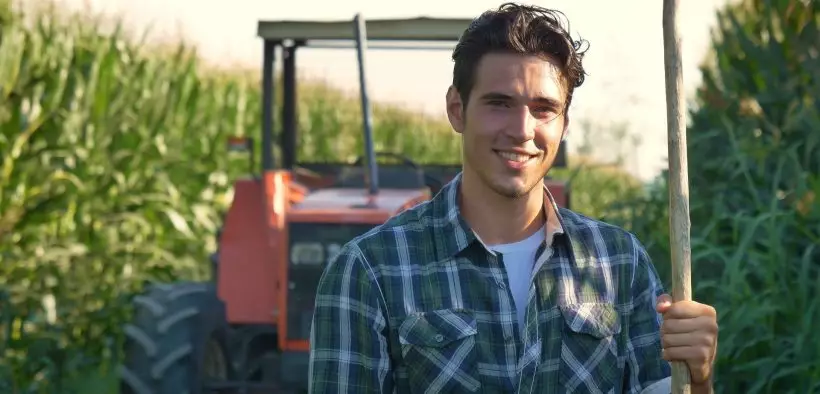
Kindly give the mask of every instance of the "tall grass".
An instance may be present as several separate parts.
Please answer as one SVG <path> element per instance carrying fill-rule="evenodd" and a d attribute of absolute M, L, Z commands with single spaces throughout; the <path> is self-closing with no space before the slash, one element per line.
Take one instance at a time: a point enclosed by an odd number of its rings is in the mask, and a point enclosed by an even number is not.
<path fill-rule="evenodd" d="M 229 156 L 224 144 L 229 135 L 257 136 L 260 129 L 259 74 L 253 70 L 213 70 L 198 59 L 192 46 L 143 43 L 110 21 L 53 8 L 25 16 L 14 13 L 0 0 L 0 393 L 116 393 L 115 384 L 105 378 L 120 355 L 122 325 L 129 319 L 128 299 L 149 280 L 205 279 L 208 254 L 215 249 L 214 238 L 222 212 L 230 202 L 232 180 L 246 171 L 245 159 Z M 690 136 L 690 178 L 695 299 L 717 306 L 721 327 L 716 380 L 719 393 L 820 393 L 820 343 L 812 330 L 820 323 L 818 245 L 820 241 L 819 117 L 818 2 L 782 2 L 746 0 L 722 13 L 711 66 L 706 67 Z M 647 246 L 667 284 L 669 280 L 667 194 L 664 176 L 645 190 L 625 173 L 573 156 L 573 167 L 553 174 L 572 181 L 572 206 L 581 212 L 621 224 L 635 232 Z M 313 81 L 299 82 L 299 157 L 314 161 L 347 161 L 363 152 L 359 101 L 332 87 Z M 459 162 L 459 140 L 445 122 L 376 103 L 374 110 L 376 149 L 401 152 L 420 162 Z"/>
<path fill-rule="evenodd" d="M 820 83 L 820 3 L 813 1 L 744 0 L 728 6 L 719 13 L 712 54 L 702 68 L 703 79 L 692 114 L 689 147 L 694 298 L 717 308 L 721 328 L 716 374 L 716 392 L 737 393 L 820 393 L 820 342 L 816 331 L 820 321 L 820 211 L 817 198 L 820 193 Z M 642 214 L 624 219 L 639 236 L 650 243 L 655 262 L 669 284 L 667 189 L 663 178 L 650 195 L 628 203 L 634 207 L 640 206 Z"/>
<path fill-rule="evenodd" d="M 727 328 L 722 341 L 719 368 L 723 388 L 746 393 L 820 393 L 820 342 L 815 331 L 820 321 L 820 210 L 815 199 L 820 192 L 820 108 L 816 99 L 820 93 L 820 40 L 820 4 L 816 2 L 785 2 L 766 0 L 745 0 L 720 13 L 711 62 L 703 67 L 704 83 L 699 92 L 699 108 L 691 114 L 696 132 L 689 150 L 697 162 L 692 177 L 693 223 L 699 230 L 692 254 L 700 259 L 699 291 L 703 299 L 722 306 L 721 323 Z"/>
<path fill-rule="evenodd" d="M 228 135 L 256 135 L 260 129 L 258 74 L 213 71 L 198 60 L 192 47 L 142 45 L 117 27 L 105 34 L 97 21 L 86 15 L 53 9 L 26 16 L 4 8 L 0 40 L 0 296 L 0 393 L 70 392 L 60 384 L 102 372 L 118 357 L 122 324 L 128 319 L 127 300 L 146 280 L 203 279 L 208 253 L 215 249 L 214 237 L 220 218 L 218 213 L 228 205 L 231 180 L 245 170 L 244 162 L 231 159 L 224 146 Z M 360 117 L 354 103 L 335 90 L 319 84 L 301 84 L 299 123 L 304 135 L 299 153 L 315 160 L 343 160 L 361 152 Z M 402 151 L 423 162 L 458 157 L 458 142 L 441 122 L 420 118 L 391 107 L 378 106 L 374 109 L 376 145 L 379 149 Z"/>
<path fill-rule="evenodd" d="M 247 84 L 202 76 L 191 50 L 181 47 L 161 58 L 127 42 L 119 32 L 101 36 L 87 18 L 49 13 L 38 18 L 27 28 L 18 20 L 4 24 L 0 46 L 0 80 L 2 84 L 2 106 L 0 110 L 0 150 L 2 157 L 0 187 L 0 275 L 7 302 L 3 307 L 4 331 L 0 386 L 3 392 L 63 392 L 60 382 L 72 381 L 73 376 L 115 357 L 121 326 L 128 314 L 122 306 L 127 295 L 149 278 L 200 277 L 206 250 L 214 248 L 212 235 L 227 188 L 227 161 L 221 141 L 226 134 L 252 126 L 255 121 L 238 104 L 249 96 Z"/>
<path fill-rule="evenodd" d="M 230 157 L 224 145 L 229 135 L 256 136 L 260 129 L 259 72 L 244 70 L 218 71 L 199 61 L 192 46 L 144 43 L 125 33 L 121 26 L 88 14 L 69 13 L 57 8 L 43 8 L 25 16 L 4 6 L 0 18 L 0 252 L 0 393 L 60 393 L 117 392 L 111 382 L 98 378 L 111 375 L 111 367 L 118 359 L 122 340 L 121 327 L 129 318 L 128 299 L 149 280 L 205 279 L 208 254 L 215 249 L 214 238 L 222 212 L 230 202 L 231 180 L 247 171 L 244 159 Z M 299 157 L 313 161 L 347 161 L 363 152 L 359 101 L 328 85 L 311 81 L 299 82 Z M 375 148 L 403 153 L 420 162 L 459 163 L 461 142 L 444 121 L 374 103 Z"/>
<path fill-rule="evenodd" d="M 195 49 L 182 43 L 151 44 L 124 32 L 122 26 L 86 13 L 70 13 L 58 8 L 42 8 L 24 16 L 0 2 L 0 393 L 115 393 L 113 381 L 104 379 L 120 356 L 123 324 L 130 318 L 129 300 L 148 280 L 205 279 L 208 254 L 216 248 L 214 237 L 223 211 L 230 203 L 232 179 L 246 172 L 246 159 L 229 155 L 224 143 L 230 135 L 256 136 L 260 129 L 259 71 L 211 69 L 197 58 Z M 298 122 L 301 134 L 298 156 L 311 161 L 347 161 L 363 152 L 359 100 L 326 84 L 300 80 Z M 459 163 L 461 142 L 444 120 L 426 118 L 397 107 L 374 103 L 375 148 L 403 153 L 422 163 Z M 582 212 L 597 215 L 621 193 L 631 193 L 639 187 L 623 172 L 589 170 L 574 176 L 572 205 Z M 602 196 L 601 181 L 616 185 L 605 198 L 591 199 L 590 195 Z M 572 169 L 556 172 L 557 177 L 573 177 Z M 579 165 L 595 165 L 582 160 Z"/>

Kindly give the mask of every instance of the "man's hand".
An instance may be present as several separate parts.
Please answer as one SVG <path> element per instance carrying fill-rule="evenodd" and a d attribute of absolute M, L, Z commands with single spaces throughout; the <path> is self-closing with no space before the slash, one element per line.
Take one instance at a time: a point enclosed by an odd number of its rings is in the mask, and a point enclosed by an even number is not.
<path fill-rule="evenodd" d="M 659 297 L 656 310 L 663 315 L 663 322 L 661 328 L 661 333 L 664 359 L 670 361 L 679 361 L 687 364 L 690 371 L 692 387 L 703 386 L 708 387 L 707 393 L 711 391 L 712 366 L 716 355 L 718 331 L 717 316 L 715 309 L 711 306 L 691 301 L 673 302 L 670 295 L 665 294 Z"/>

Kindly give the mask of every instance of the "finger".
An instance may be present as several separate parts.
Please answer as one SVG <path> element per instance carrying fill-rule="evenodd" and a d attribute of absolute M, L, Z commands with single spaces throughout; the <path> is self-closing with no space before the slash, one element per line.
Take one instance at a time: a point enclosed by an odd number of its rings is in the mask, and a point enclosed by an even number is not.
<path fill-rule="evenodd" d="M 679 355 L 665 349 L 664 348 L 662 355 L 665 360 L 672 362 L 684 362 L 689 372 L 693 384 L 694 383 L 699 383 L 707 381 L 709 377 L 709 366 L 711 362 L 710 360 L 700 360 L 684 357 L 680 357 Z M 698 352 L 692 349 L 691 353 L 697 354 Z M 669 354 L 673 355 L 670 358 Z M 674 349 L 680 349 L 679 347 Z"/>
<path fill-rule="evenodd" d="M 666 334 L 662 335 L 662 344 L 663 348 L 684 347 L 691 346 L 712 348 L 713 344 L 713 337 L 707 333 L 697 332 L 692 333 L 680 334 Z"/>
<path fill-rule="evenodd" d="M 661 331 L 665 334 L 677 334 L 697 332 L 699 331 L 713 334 L 718 332 L 718 328 L 716 322 L 712 319 L 708 317 L 701 317 L 685 319 L 669 319 L 665 317 L 661 325 Z"/>
<path fill-rule="evenodd" d="M 656 308 L 657 312 L 661 313 L 665 313 L 672 305 L 673 300 L 671 296 L 667 294 L 663 294 L 659 296 L 656 302 Z"/>
<path fill-rule="evenodd" d="M 697 381 L 701 381 L 708 373 L 709 365 L 712 365 L 712 354 L 708 348 L 687 346 L 666 348 L 662 350 L 662 358 L 671 362 L 685 362 L 693 377 Z"/>
<path fill-rule="evenodd" d="M 684 361 L 690 364 L 690 369 L 692 365 L 700 365 L 709 361 L 711 357 L 711 351 L 708 347 L 698 346 L 675 346 L 671 347 L 667 347 L 662 349 L 662 355 L 665 360 L 672 361 Z"/>
<path fill-rule="evenodd" d="M 715 317 L 716 313 L 714 308 L 708 305 L 702 304 L 692 301 L 680 301 L 674 303 L 662 313 L 664 314 L 664 318 L 681 319 L 696 318 L 702 316 Z"/>

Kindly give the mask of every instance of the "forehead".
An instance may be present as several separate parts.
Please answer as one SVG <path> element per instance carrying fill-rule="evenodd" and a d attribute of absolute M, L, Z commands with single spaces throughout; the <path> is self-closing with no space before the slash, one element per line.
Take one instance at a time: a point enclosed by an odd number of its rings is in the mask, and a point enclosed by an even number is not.
<path fill-rule="evenodd" d="M 490 92 L 498 93 L 532 100 L 542 98 L 564 101 L 565 92 L 562 76 L 562 71 L 554 59 L 535 56 L 509 53 L 489 53 L 483 56 L 476 69 L 473 89 L 474 93 L 480 95 Z"/>

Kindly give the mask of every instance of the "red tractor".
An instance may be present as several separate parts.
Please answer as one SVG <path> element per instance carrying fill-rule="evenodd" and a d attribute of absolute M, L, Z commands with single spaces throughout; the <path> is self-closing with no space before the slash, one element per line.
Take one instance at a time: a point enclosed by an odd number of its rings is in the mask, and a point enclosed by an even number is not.
<path fill-rule="evenodd" d="M 422 18 L 365 21 L 357 16 L 354 21 L 332 22 L 288 21 L 261 21 L 257 32 L 264 42 L 262 89 L 263 96 L 261 149 L 262 175 L 234 182 L 234 198 L 218 237 L 218 251 L 212 255 L 213 278 L 210 282 L 154 284 L 135 300 L 135 320 L 126 327 L 125 361 L 120 370 L 121 394 L 172 394 L 276 392 L 297 392 L 307 390 L 309 338 L 316 286 L 325 264 L 340 246 L 396 214 L 431 197 L 461 169 L 458 165 L 419 165 L 398 153 L 374 151 L 364 66 L 366 48 L 396 48 L 444 48 L 430 45 L 435 41 L 456 42 L 471 20 Z M 296 72 L 295 54 L 298 47 L 344 47 L 356 48 L 358 55 L 366 155 L 352 163 L 297 163 Z M 280 140 L 281 162 L 274 161 L 274 58 L 277 46 L 283 55 L 283 96 Z M 547 179 L 548 184 L 559 205 L 567 206 L 568 193 L 563 183 Z M 566 166 L 563 147 L 554 165 Z M 252 148 L 249 140 L 239 139 L 234 143 Z M 377 163 L 377 157 L 393 159 L 393 163 Z"/>

